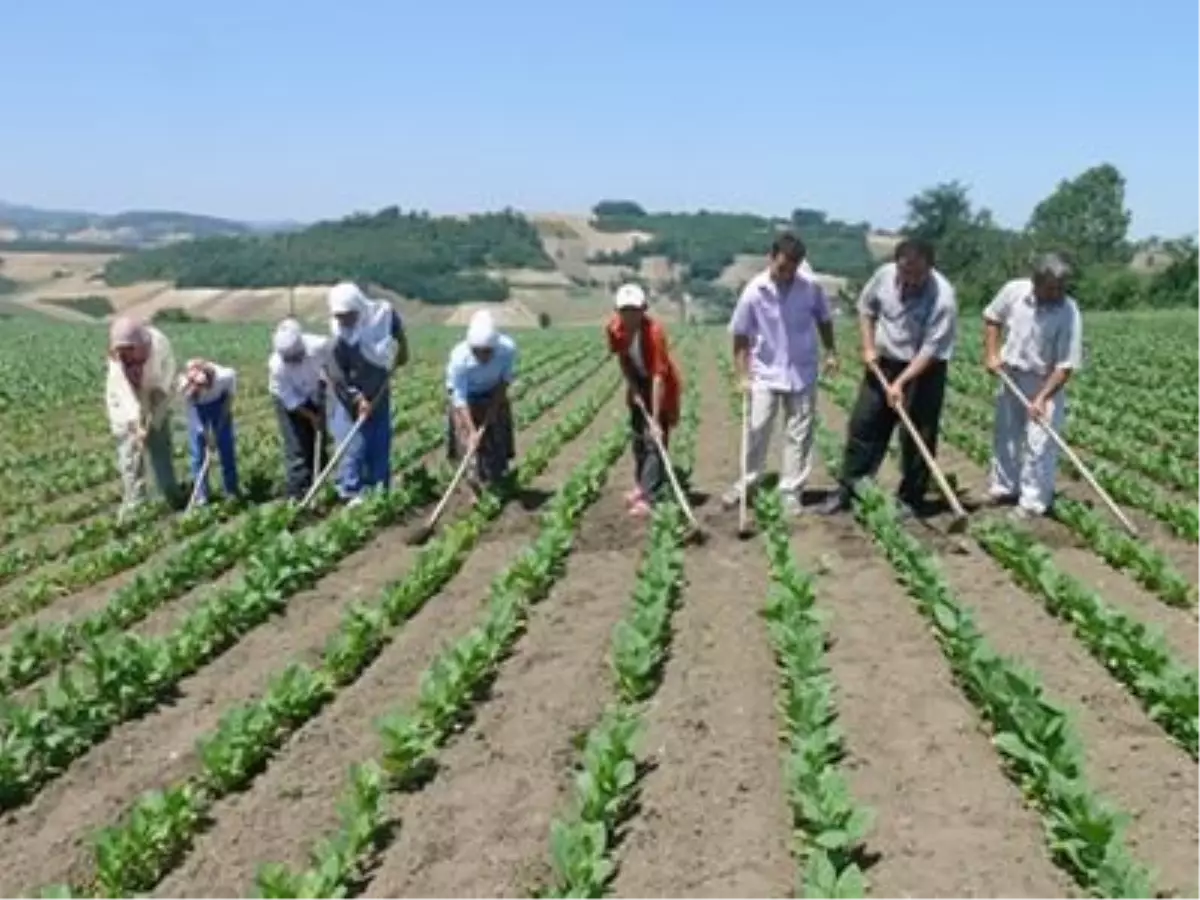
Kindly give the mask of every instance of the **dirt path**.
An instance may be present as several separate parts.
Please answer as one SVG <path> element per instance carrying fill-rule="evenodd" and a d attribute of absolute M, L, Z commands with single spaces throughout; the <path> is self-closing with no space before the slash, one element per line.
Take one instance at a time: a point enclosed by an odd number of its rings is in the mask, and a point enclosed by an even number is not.
<path fill-rule="evenodd" d="M 1189 890 L 1197 869 L 1198 814 L 1196 765 L 1145 714 L 1136 700 L 1102 667 L 1074 637 L 1068 626 L 1046 612 L 1040 601 L 1013 585 L 1006 572 L 975 544 L 967 554 L 940 553 L 940 563 L 957 600 L 972 611 L 982 632 L 997 651 L 1027 664 L 1038 672 L 1049 696 L 1070 705 L 1071 720 L 1083 742 L 1090 785 L 1133 817 L 1127 834 L 1130 847 L 1138 859 L 1159 869 L 1163 888 Z M 949 467 L 964 471 L 971 465 L 949 448 L 939 453 Z M 844 429 L 845 416 L 830 403 L 825 409 L 831 428 Z M 934 547 L 937 541 L 922 524 L 914 524 L 910 533 Z M 889 487 L 895 483 L 894 463 L 887 462 L 880 481 Z M 939 527 L 945 524 L 935 519 L 930 523 Z"/>
<path fill-rule="evenodd" d="M 725 402 L 724 387 L 713 365 L 705 365 L 701 390 L 704 404 L 697 444 L 696 487 L 713 494 L 698 512 L 711 534 L 709 545 L 689 550 L 685 566 L 687 585 L 673 620 L 672 653 L 661 684 L 646 713 L 648 729 L 642 743 L 653 767 L 643 782 L 641 813 L 632 820 L 626 841 L 618 852 L 618 870 L 613 889 L 616 896 L 790 897 L 796 871 L 789 849 L 791 832 L 775 703 L 777 681 L 772 653 L 760 614 L 767 592 L 766 561 L 760 541 L 740 542 L 735 538 L 736 515 L 719 511 L 719 495 L 737 472 L 737 432 Z"/>
<path fill-rule="evenodd" d="M 481 542 L 468 557 L 462 571 L 401 630 L 394 641 L 354 684 L 342 690 L 326 710 L 297 733 L 268 768 L 247 791 L 220 802 L 214 812 L 215 825 L 200 838 L 184 863 L 157 887 L 155 896 L 247 896 L 253 889 L 255 873 L 263 861 L 276 861 L 302 867 L 313 844 L 337 825 L 337 803 L 344 788 L 349 765 L 377 756 L 380 748 L 373 723 L 381 714 L 407 706 L 417 695 L 420 675 L 447 643 L 469 629 L 478 618 L 490 582 L 528 542 L 527 535 L 505 533 L 496 522 L 492 527 L 493 540 Z M 558 484 L 588 451 L 608 418 L 603 410 L 595 422 L 553 460 L 538 484 Z M 399 834 L 421 823 L 405 819 Z M 523 510 L 522 517 L 531 520 L 537 515 Z"/>
<path fill-rule="evenodd" d="M 271 679 L 289 659 L 317 660 L 329 635 L 335 631 L 345 608 L 357 601 L 373 601 L 385 585 L 404 576 L 418 552 L 403 541 L 413 525 L 403 524 L 382 531 L 367 547 L 348 556 L 338 568 L 309 589 L 293 595 L 284 614 L 268 620 L 180 685 L 180 698 L 142 718 L 119 725 L 107 739 L 78 760 L 30 802 L 0 822 L 0 893 L 22 890 L 49 881 L 84 875 L 90 868 L 90 833 L 113 820 L 143 791 L 176 782 L 197 768 L 195 740 L 214 729 L 227 709 L 262 695 Z M 517 439 L 531 440 L 553 417 L 545 417 Z M 562 452 L 567 452 L 587 436 L 587 432 Z"/>
<path fill-rule="evenodd" d="M 843 766 L 853 797 L 876 814 L 866 845 L 868 855 L 879 859 L 867 870 L 871 895 L 883 897 L 1078 896 L 1078 888 L 1049 860 L 1038 816 L 1024 805 L 1019 791 L 1001 774 L 998 757 L 980 726 L 979 715 L 959 690 L 933 636 L 886 561 L 851 518 L 808 515 L 797 525 L 792 546 L 801 567 L 818 574 L 817 595 L 820 610 L 832 614 L 827 627 L 833 642 L 826 657 L 837 688 L 836 703 L 849 754 Z M 834 485 L 819 464 L 812 485 L 815 491 L 828 492 Z"/>
<path fill-rule="evenodd" d="M 371 897 L 525 896 L 546 880 L 551 818 L 565 811 L 578 753 L 575 743 L 590 728 L 611 696 L 608 656 L 611 630 L 622 616 L 635 580 L 634 564 L 644 529 L 628 526 L 622 495 L 623 482 L 611 474 L 602 495 L 583 517 L 564 577 L 534 610 L 514 657 L 505 663 L 491 696 L 466 734 L 439 755 L 440 770 L 434 781 L 412 797 L 397 797 L 391 809 L 409 825 L 388 850 L 366 893 Z"/>

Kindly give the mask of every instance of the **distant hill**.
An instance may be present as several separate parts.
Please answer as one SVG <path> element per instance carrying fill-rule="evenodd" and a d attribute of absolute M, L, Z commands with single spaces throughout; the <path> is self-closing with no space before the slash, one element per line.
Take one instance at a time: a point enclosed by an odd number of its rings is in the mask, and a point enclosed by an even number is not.
<path fill-rule="evenodd" d="M 113 214 L 104 214 L 73 210 L 54 210 L 0 201 L 0 243 L 10 245 L 43 246 L 55 243 L 64 243 L 84 247 L 145 248 L 204 237 L 239 236 L 294 230 L 304 226 L 293 222 L 252 223 L 205 215 L 167 210 L 131 210 Z"/>

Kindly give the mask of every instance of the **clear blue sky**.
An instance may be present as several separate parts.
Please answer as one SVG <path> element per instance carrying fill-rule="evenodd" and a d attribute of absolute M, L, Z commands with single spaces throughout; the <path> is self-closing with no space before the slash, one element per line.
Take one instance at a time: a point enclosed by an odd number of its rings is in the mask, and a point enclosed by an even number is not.
<path fill-rule="evenodd" d="M 185 2 L 32 0 L 6 3 L 2 19 L 0 199 L 44 206 L 93 209 L 170 208 L 253 219 L 314 218 L 390 204 L 450 212 L 510 205 L 527 210 L 584 210 L 603 197 L 632 198 L 652 208 L 730 208 L 786 213 L 799 204 L 890 227 L 900 223 L 907 196 L 939 180 L 958 178 L 1006 224 L 1019 224 L 1058 181 L 1102 160 L 1115 163 L 1127 178 L 1134 234 L 1193 232 L 1197 227 L 1197 5 L 1195 1 L 927 0 L 876 2 L 783 0 L 684 2 L 501 0 L 258 0 Z"/>

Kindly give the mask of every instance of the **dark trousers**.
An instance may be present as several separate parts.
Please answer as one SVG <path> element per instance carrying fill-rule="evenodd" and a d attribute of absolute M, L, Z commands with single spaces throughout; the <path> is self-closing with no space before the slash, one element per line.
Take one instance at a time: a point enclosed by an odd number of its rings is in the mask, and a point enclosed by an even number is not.
<path fill-rule="evenodd" d="M 288 498 L 301 499 L 311 486 L 320 468 L 330 455 L 326 436 L 322 434 L 322 459 L 316 459 L 316 438 L 319 431 L 324 433 L 324 427 L 318 428 L 298 410 L 290 412 L 276 398 L 274 404 L 277 421 L 283 444 L 284 454 L 286 491 Z M 320 415 L 320 410 L 316 404 L 308 404 L 306 408 Z"/>
<path fill-rule="evenodd" d="M 883 388 L 872 372 L 865 370 L 850 418 L 841 474 L 842 485 L 851 489 L 860 478 L 876 475 L 884 459 L 891 436 L 898 423 L 898 415 L 888 404 Z M 906 411 L 931 454 L 936 455 L 937 441 L 947 376 L 947 362 L 938 360 L 932 363 L 906 390 Z M 901 482 L 897 493 L 900 500 L 911 506 L 919 505 L 925 496 L 930 478 L 929 470 L 907 430 L 901 425 L 900 450 Z M 881 358 L 878 365 L 889 381 L 893 381 L 909 364 L 905 361 Z"/>
<path fill-rule="evenodd" d="M 658 497 L 664 486 L 666 478 L 665 464 L 649 431 L 647 417 L 636 404 L 630 407 L 630 426 L 633 433 L 632 446 L 636 481 L 647 501 L 652 503 Z M 635 387 L 647 411 L 652 407 L 651 387 L 649 379 L 642 379 Z M 659 425 L 662 435 L 664 446 L 669 446 L 669 438 L 667 425 L 660 420 Z"/>
<path fill-rule="evenodd" d="M 476 477 L 482 484 L 494 484 L 507 474 L 510 461 L 515 458 L 515 432 L 510 401 L 506 398 L 488 423 L 475 458 Z M 460 446 L 453 407 L 449 405 L 447 415 L 447 453 L 449 460 L 458 462 L 466 448 Z M 492 394 L 468 398 L 468 408 L 472 422 L 478 428 L 484 424 L 486 411 L 491 402 Z"/>

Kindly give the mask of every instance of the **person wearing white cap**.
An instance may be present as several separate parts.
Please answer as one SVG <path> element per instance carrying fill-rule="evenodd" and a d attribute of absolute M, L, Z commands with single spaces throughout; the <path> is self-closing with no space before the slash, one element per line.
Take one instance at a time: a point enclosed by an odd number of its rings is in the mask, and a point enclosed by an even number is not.
<path fill-rule="evenodd" d="M 145 497 L 145 462 L 148 457 L 154 481 L 160 493 L 169 504 L 177 507 L 182 501 L 172 462 L 170 419 L 170 403 L 173 392 L 176 366 L 170 342 L 160 330 L 129 316 L 117 316 L 110 324 L 106 400 L 111 433 L 118 439 L 118 465 L 124 493 L 119 516 L 126 517 Z"/>
<path fill-rule="evenodd" d="M 332 431 L 339 444 L 347 440 L 357 421 L 363 423 L 345 451 L 337 476 L 338 493 L 345 501 L 358 502 L 362 489 L 378 486 L 387 491 L 391 483 L 390 460 L 391 438 L 390 409 L 390 377 L 397 367 L 406 364 L 408 356 L 407 344 L 400 315 L 388 301 L 368 299 L 354 283 L 343 282 L 330 289 L 328 296 L 333 341 L 329 351 L 326 369 L 334 397 L 331 413 Z"/>
<path fill-rule="evenodd" d="M 506 475 L 510 461 L 515 457 L 515 438 L 508 389 L 515 375 L 518 352 L 515 343 L 510 337 L 499 332 L 489 311 L 479 309 L 471 318 L 465 339 L 450 351 L 446 369 L 446 384 L 449 400 L 447 439 L 448 456 L 453 461 L 460 460 L 464 453 L 475 451 L 476 474 L 472 488 L 477 493 L 480 484 L 490 486 Z"/>
<path fill-rule="evenodd" d="M 208 444 L 207 433 L 212 433 L 220 461 L 224 489 L 227 496 L 232 498 L 238 495 L 238 481 L 236 461 L 236 444 L 233 423 L 233 400 L 236 389 L 236 370 L 204 359 L 190 359 L 178 384 L 184 399 L 188 425 L 191 473 L 194 480 L 199 479 L 202 472 Z M 205 504 L 208 498 L 207 474 L 197 490 L 197 504 Z"/>
<path fill-rule="evenodd" d="M 325 435 L 325 406 L 323 368 L 332 340 L 326 337 L 304 333 L 299 322 L 288 317 L 278 325 L 273 336 L 273 350 L 268 361 L 268 391 L 273 401 L 284 450 L 286 492 L 288 497 L 299 500 L 306 494 L 323 460 L 316 458 L 317 437 Z"/>
<path fill-rule="evenodd" d="M 606 327 L 606 335 L 610 352 L 617 356 L 627 387 L 626 395 L 633 435 L 634 487 L 626 496 L 630 514 L 635 517 L 643 517 L 649 514 L 664 486 L 666 471 L 651 431 L 655 431 L 664 447 L 668 447 L 670 433 L 679 420 L 681 396 L 681 377 L 669 351 L 665 328 L 647 312 L 648 304 L 644 290 L 637 284 L 630 283 L 619 288 L 614 298 L 616 312 Z"/>

